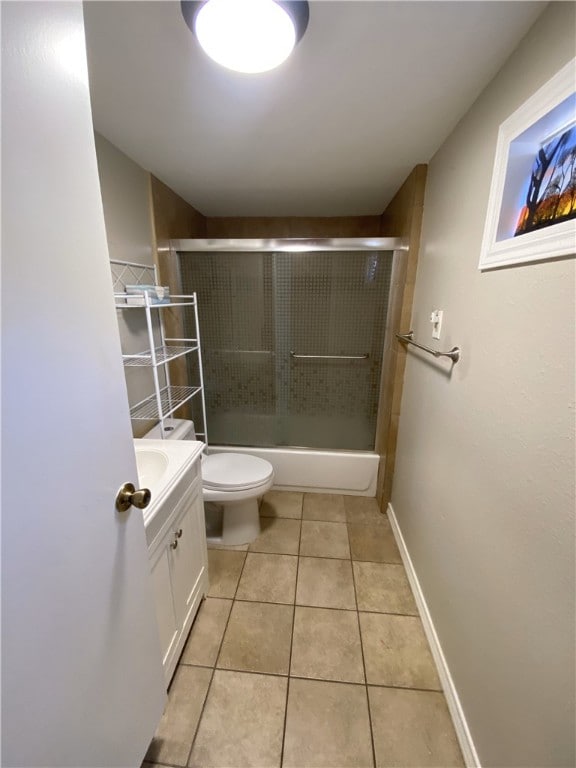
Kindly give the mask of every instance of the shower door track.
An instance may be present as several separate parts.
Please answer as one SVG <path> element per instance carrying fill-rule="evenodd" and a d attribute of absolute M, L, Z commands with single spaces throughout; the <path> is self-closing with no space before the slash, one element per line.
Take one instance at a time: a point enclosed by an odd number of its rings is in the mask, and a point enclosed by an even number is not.
<path fill-rule="evenodd" d="M 321 251 L 325 252 L 352 251 L 407 251 L 408 247 L 406 242 L 400 238 L 388 237 L 364 237 L 362 238 L 294 238 L 260 239 L 243 238 L 229 239 L 216 238 L 210 239 L 176 239 L 170 240 L 170 251 L 175 252 L 267 252 L 299 253 Z"/>

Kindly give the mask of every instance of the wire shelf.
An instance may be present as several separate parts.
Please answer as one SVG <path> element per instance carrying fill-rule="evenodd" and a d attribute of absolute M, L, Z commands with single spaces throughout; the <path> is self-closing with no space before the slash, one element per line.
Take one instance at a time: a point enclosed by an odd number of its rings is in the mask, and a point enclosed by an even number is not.
<path fill-rule="evenodd" d="M 181 346 L 168 346 L 162 345 L 154 348 L 155 362 L 151 351 L 147 350 L 133 355 L 123 354 L 124 367 L 146 367 L 162 365 L 187 354 L 198 350 L 198 344 L 187 347 Z"/>
<path fill-rule="evenodd" d="M 169 301 L 155 301 L 149 298 L 149 294 L 147 292 L 140 294 L 129 294 L 122 292 L 115 292 L 114 295 L 116 309 L 141 309 L 147 306 L 156 309 L 196 306 L 196 300 L 195 295 L 179 296 L 171 296 Z M 131 303 L 127 303 L 130 298 Z"/>
<path fill-rule="evenodd" d="M 112 259 L 110 263 L 115 306 L 119 310 L 134 309 L 144 311 L 148 335 L 149 349 L 133 354 L 123 354 L 124 367 L 146 367 L 150 369 L 154 380 L 154 393 L 129 408 L 132 420 L 163 421 L 196 395 L 200 394 L 203 427 L 204 431 L 196 433 L 207 443 L 206 412 L 197 301 L 196 294 L 180 295 L 170 295 L 166 299 L 158 300 L 159 292 L 152 289 L 158 286 L 159 275 L 156 266 Z M 165 333 L 164 320 L 173 319 L 176 327 L 181 328 L 175 317 L 178 312 L 152 314 L 151 309 L 167 309 L 181 307 L 192 307 L 195 330 L 195 338 L 168 338 Z M 187 355 L 196 352 L 199 380 L 199 386 L 172 386 L 170 380 L 170 369 L 169 362 Z M 133 285 L 142 287 L 139 293 L 127 293 L 126 288 Z M 165 386 L 161 387 L 159 369 L 163 365 L 163 379 Z"/>
<path fill-rule="evenodd" d="M 161 415 L 158 410 L 158 403 L 156 393 L 150 396 L 133 406 L 130 410 L 130 415 L 133 420 L 147 420 L 165 418 L 173 413 L 197 394 L 202 391 L 201 387 L 168 386 L 161 389 L 158 394 L 159 394 L 161 405 Z"/>

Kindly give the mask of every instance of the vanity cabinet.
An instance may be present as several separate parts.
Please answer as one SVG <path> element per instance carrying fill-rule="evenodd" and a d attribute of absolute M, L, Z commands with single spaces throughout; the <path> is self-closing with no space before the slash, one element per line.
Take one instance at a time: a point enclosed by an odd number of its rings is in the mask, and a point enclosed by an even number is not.
<path fill-rule="evenodd" d="M 166 683 L 170 682 L 200 603 L 207 589 L 207 558 L 202 490 L 198 460 L 193 471 L 194 477 L 160 529 L 149 544 L 149 553 L 156 610 Z M 183 480 L 189 482 L 189 476 Z"/>

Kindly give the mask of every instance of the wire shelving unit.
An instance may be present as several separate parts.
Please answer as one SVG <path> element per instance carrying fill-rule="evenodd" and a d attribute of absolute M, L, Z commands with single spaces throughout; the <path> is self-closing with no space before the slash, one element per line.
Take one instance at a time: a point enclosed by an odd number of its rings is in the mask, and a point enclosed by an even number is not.
<path fill-rule="evenodd" d="M 144 290 L 136 297 L 126 292 L 126 285 L 157 286 L 158 282 L 157 267 L 118 260 L 110 260 L 116 309 L 145 313 L 149 346 L 141 352 L 123 355 L 124 368 L 143 367 L 152 370 L 154 392 L 130 408 L 130 415 L 133 420 L 154 420 L 160 424 L 160 435 L 165 436 L 164 421 L 184 405 L 196 397 L 201 398 L 202 430 L 195 429 L 197 437 L 208 443 L 201 348 L 196 294 L 171 296 L 168 300 L 157 301 L 151 291 Z M 177 311 L 187 307 L 193 307 L 195 336 L 188 338 L 170 338 L 165 335 L 163 313 L 167 310 Z M 192 386 L 176 386 L 171 384 L 169 363 L 189 355 L 196 355 L 199 381 Z M 157 312 L 156 335 L 154 317 Z M 160 345 L 157 337 L 159 331 Z"/>

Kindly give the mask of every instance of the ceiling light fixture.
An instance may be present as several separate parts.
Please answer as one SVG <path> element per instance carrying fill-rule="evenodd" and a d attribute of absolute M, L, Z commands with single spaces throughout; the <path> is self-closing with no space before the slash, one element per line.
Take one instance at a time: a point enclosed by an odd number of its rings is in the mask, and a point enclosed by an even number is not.
<path fill-rule="evenodd" d="M 182 12 L 187 25 L 195 34 L 202 48 L 212 59 L 226 68 L 245 73 L 256 73 L 268 71 L 280 65 L 289 55 L 306 30 L 309 17 L 309 4 L 304 0 L 209 0 L 199 1 L 181 0 Z"/>

